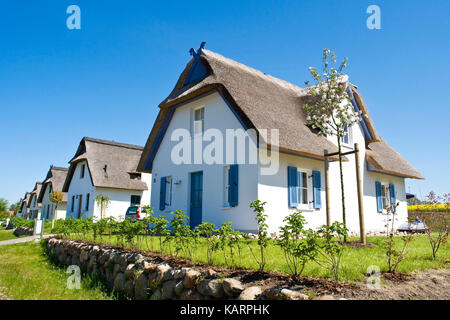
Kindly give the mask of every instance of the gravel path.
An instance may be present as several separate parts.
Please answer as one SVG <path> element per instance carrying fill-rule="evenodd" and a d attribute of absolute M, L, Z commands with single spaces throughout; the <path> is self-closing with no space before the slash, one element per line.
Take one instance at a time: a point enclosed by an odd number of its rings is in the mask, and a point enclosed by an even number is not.
<path fill-rule="evenodd" d="M 7 245 L 21 243 L 32 241 L 40 238 L 40 235 L 36 235 L 36 236 L 23 237 L 15 239 L 0 241 L 0 246 L 3 245 Z M 45 235 L 42 237 L 47 238 L 52 237 L 55 235 Z"/>

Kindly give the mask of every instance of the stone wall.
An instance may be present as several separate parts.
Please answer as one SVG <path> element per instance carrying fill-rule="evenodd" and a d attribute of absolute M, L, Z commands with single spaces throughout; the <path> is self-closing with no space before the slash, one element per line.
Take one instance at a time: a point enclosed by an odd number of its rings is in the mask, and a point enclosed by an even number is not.
<path fill-rule="evenodd" d="M 49 252 L 56 256 L 60 263 L 67 265 L 78 265 L 83 273 L 98 276 L 108 284 L 110 288 L 125 295 L 131 299 L 144 300 L 198 300 L 221 299 L 253 300 L 258 299 L 274 299 L 305 300 L 309 297 L 302 293 L 284 288 L 272 288 L 264 290 L 258 286 L 246 286 L 237 279 L 221 277 L 212 270 L 201 272 L 192 268 L 173 268 L 165 263 L 155 264 L 139 253 L 124 252 L 117 249 L 67 240 L 53 238 L 48 241 L 47 246 Z"/>
<path fill-rule="evenodd" d="M 18 237 L 25 235 L 32 236 L 33 234 L 33 230 L 32 228 L 20 227 L 19 227 L 14 230 L 14 235 Z"/>

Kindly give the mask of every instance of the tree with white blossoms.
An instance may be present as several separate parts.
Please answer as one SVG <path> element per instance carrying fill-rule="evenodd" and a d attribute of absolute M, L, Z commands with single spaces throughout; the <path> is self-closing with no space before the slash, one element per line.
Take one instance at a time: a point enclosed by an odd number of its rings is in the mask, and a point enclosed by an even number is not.
<path fill-rule="evenodd" d="M 336 55 L 328 49 L 324 49 L 322 61 L 323 65 L 321 75 L 314 66 L 309 68 L 310 73 L 315 83 L 314 85 L 310 85 L 309 81 L 305 82 L 309 96 L 308 102 L 303 105 L 307 120 L 307 124 L 314 129 L 318 129 L 320 135 L 332 136 L 336 135 L 339 155 L 339 161 L 342 204 L 343 222 L 346 227 L 345 199 L 343 175 L 342 162 L 342 139 L 346 134 L 346 130 L 361 120 L 361 112 L 355 111 L 351 102 L 351 99 L 347 92 L 348 81 L 348 77 L 343 71 L 347 64 L 348 59 L 346 57 L 337 68 L 331 66 L 336 64 Z"/>

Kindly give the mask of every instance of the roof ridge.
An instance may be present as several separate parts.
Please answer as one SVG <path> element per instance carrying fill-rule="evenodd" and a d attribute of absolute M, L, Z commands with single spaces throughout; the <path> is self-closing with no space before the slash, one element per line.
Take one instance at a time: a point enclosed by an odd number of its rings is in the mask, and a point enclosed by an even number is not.
<path fill-rule="evenodd" d="M 120 147 L 126 148 L 139 150 L 143 150 L 144 148 L 145 147 L 131 144 L 123 143 L 107 140 L 100 139 L 88 137 L 84 137 L 83 140 L 92 142 L 102 144 Z"/>
<path fill-rule="evenodd" d="M 52 165 L 51 170 L 67 171 L 68 171 L 68 168 L 63 167 L 59 167 L 53 166 Z"/>
<path fill-rule="evenodd" d="M 202 51 L 206 56 L 210 56 L 214 58 L 219 59 L 225 63 L 238 67 L 244 71 L 260 77 L 271 82 L 276 85 L 284 89 L 295 91 L 297 93 L 305 93 L 305 89 L 298 86 L 288 81 L 278 78 L 254 68 L 224 56 L 211 50 L 203 49 Z"/>

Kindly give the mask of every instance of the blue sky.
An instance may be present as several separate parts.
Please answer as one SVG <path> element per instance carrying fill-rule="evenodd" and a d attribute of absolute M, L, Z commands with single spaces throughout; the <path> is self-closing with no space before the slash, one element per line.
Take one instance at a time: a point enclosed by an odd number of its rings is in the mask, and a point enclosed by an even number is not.
<path fill-rule="evenodd" d="M 450 1 L 330 1 L 219 1 L 84 1 L 16 1 L 2 1 L 0 12 L 0 143 L 0 196 L 14 202 L 33 187 L 35 182 L 43 180 L 50 165 L 66 166 L 82 137 L 87 136 L 144 145 L 158 111 L 157 106 L 171 91 L 180 73 L 190 58 L 188 50 L 206 40 L 206 48 L 270 74 L 301 86 L 309 79 L 308 66 L 320 66 L 321 52 L 326 47 L 335 51 L 339 58 L 349 57 L 349 79 L 359 86 L 379 133 L 426 177 L 425 181 L 407 180 L 407 191 L 424 196 L 430 189 L 440 193 L 449 192 L 450 169 L 449 126 L 450 112 L 448 75 L 450 51 Z M 68 30 L 66 26 L 66 7 L 76 3 L 81 9 L 81 30 Z M 366 7 L 376 3 L 381 9 L 381 30 L 369 30 L 366 26 Z"/>

